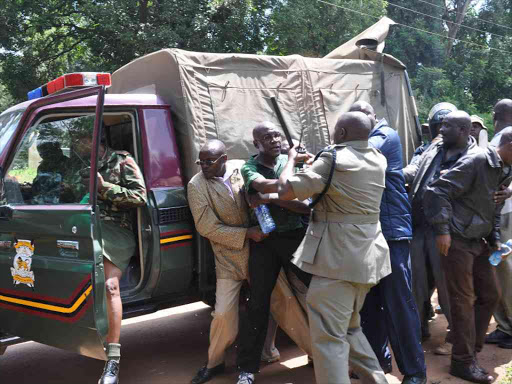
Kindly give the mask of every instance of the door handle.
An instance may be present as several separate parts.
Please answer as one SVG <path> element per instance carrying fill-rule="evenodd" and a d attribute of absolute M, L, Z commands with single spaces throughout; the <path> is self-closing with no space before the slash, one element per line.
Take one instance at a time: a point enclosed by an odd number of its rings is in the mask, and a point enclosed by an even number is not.
<path fill-rule="evenodd" d="M 7 205 L 3 205 L 1 206 L 0 207 L 0 220 L 8 220 L 12 219 L 13 215 L 13 209 L 11 206 Z"/>

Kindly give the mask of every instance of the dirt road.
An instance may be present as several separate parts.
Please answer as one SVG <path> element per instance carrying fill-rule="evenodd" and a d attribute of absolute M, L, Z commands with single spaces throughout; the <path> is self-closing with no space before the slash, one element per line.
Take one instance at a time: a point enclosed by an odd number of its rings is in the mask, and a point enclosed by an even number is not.
<path fill-rule="evenodd" d="M 187 384 L 206 359 L 211 309 L 200 303 L 196 303 L 124 321 L 122 333 L 122 351 L 121 384 Z M 103 362 L 91 359 L 32 342 L 9 347 L 5 355 L 0 357 L 0 384 L 96 384 L 103 367 Z M 281 362 L 264 366 L 257 378 L 257 384 L 314 384 L 314 370 L 306 365 L 307 361 L 306 356 L 284 335 L 279 332 L 276 344 L 281 352 Z M 452 377 L 448 374 L 449 356 L 435 356 L 430 352 L 443 340 L 446 324 L 443 315 L 436 317 L 431 323 L 432 339 L 424 344 L 427 360 L 429 383 L 437 384 L 442 383 L 456 384 L 466 382 Z M 512 361 L 512 350 L 505 350 L 492 346 L 487 346 L 479 356 L 480 363 L 494 374 L 499 376 L 498 382 L 507 382 L 505 378 L 505 367 Z M 228 371 L 210 382 L 213 384 L 236 384 L 235 359 L 236 347 L 232 347 L 227 358 Z M 400 383 L 402 377 L 395 366 L 393 373 L 387 376 L 390 383 Z M 492 323 L 490 330 L 495 329 Z"/>

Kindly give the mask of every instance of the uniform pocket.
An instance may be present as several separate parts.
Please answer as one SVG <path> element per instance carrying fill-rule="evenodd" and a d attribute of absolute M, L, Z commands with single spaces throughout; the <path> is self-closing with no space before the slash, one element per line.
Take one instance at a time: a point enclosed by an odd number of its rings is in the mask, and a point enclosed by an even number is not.
<path fill-rule="evenodd" d="M 327 226 L 327 222 L 311 222 L 309 225 L 304 239 L 294 255 L 297 259 L 298 257 L 300 261 L 313 264 L 316 254 L 324 233 Z"/>

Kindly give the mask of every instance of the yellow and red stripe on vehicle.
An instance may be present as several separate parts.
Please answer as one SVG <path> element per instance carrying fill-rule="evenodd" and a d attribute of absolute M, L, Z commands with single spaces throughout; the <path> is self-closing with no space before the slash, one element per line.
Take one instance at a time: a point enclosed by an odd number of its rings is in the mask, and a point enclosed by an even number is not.
<path fill-rule="evenodd" d="M 173 230 L 175 231 L 162 232 L 160 236 L 160 243 L 162 251 L 163 250 L 183 246 L 188 246 L 192 244 L 193 235 L 191 230 Z"/>

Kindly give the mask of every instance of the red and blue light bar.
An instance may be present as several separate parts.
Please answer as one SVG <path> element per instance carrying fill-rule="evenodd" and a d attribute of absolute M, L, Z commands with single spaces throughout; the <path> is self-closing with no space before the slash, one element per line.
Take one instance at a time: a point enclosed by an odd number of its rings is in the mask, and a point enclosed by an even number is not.
<path fill-rule="evenodd" d="M 28 100 L 32 100 L 63 91 L 72 89 L 77 87 L 81 87 L 101 85 L 108 87 L 111 85 L 111 75 L 108 73 L 85 72 L 73 73 L 62 75 L 56 79 L 51 81 L 46 84 L 27 93 Z"/>

